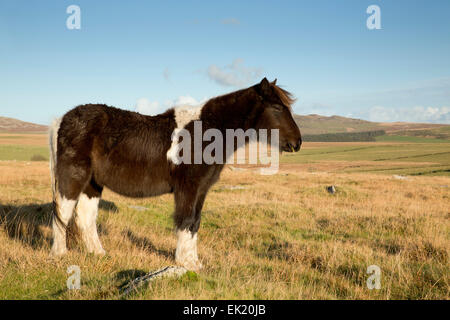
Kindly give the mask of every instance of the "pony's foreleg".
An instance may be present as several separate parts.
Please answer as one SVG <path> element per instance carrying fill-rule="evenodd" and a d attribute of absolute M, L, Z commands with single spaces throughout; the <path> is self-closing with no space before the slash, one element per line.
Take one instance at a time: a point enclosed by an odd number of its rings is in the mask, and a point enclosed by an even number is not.
<path fill-rule="evenodd" d="M 177 238 L 178 238 L 176 251 L 175 255 L 175 259 L 176 263 L 184 267 L 189 270 L 197 271 L 201 269 L 202 265 L 198 259 L 197 246 L 197 232 L 193 232 L 188 229 L 177 229 Z"/>
<path fill-rule="evenodd" d="M 96 197 L 90 198 L 83 192 L 80 196 L 76 210 L 76 214 L 75 221 L 80 231 L 83 240 L 86 246 L 88 252 L 101 255 L 105 254 L 105 251 L 102 246 L 99 238 L 97 230 L 96 221 L 98 213 L 99 198 Z"/>
<path fill-rule="evenodd" d="M 198 258 L 197 245 L 197 234 L 200 223 L 200 215 L 204 200 L 206 194 L 198 196 L 194 196 L 181 192 L 176 192 L 175 195 L 176 209 L 174 218 L 175 218 L 176 229 L 178 240 L 175 255 L 176 263 L 182 265 L 187 269 L 196 271 L 203 267 Z"/>

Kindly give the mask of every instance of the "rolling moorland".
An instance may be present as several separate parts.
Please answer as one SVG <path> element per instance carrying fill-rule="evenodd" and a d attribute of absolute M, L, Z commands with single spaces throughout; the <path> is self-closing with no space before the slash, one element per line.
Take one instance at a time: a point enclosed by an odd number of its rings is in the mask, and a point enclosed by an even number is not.
<path fill-rule="evenodd" d="M 260 176 L 253 166 L 230 167 L 225 169 L 220 180 L 211 190 L 206 200 L 199 237 L 199 255 L 205 267 L 198 273 L 189 273 L 179 279 L 163 279 L 153 282 L 146 288 L 126 297 L 130 299 L 448 299 L 450 294 L 449 278 L 450 220 L 450 126 L 400 123 L 375 123 L 354 119 L 312 115 L 296 117 L 304 135 L 384 130 L 385 134 L 378 136 L 371 142 L 305 142 L 300 153 L 282 155 L 279 173 L 271 176 Z M 173 199 L 171 195 L 145 199 L 129 199 L 106 190 L 101 203 L 98 222 L 100 236 L 108 255 L 101 257 L 88 255 L 78 240 L 76 230 L 72 227 L 68 255 L 61 258 L 49 258 L 51 239 L 51 195 L 46 134 L 22 125 L 16 129 L 4 129 L 0 120 L 0 184 L 0 299 L 118 299 L 120 286 L 137 276 L 173 263 L 176 240 L 172 224 Z M 67 290 L 67 267 L 71 265 L 79 265 L 81 270 L 81 290 Z M 381 290 L 369 290 L 366 285 L 368 266 L 374 264 L 381 268 Z M 336 194 L 327 193 L 326 186 L 336 186 Z"/>

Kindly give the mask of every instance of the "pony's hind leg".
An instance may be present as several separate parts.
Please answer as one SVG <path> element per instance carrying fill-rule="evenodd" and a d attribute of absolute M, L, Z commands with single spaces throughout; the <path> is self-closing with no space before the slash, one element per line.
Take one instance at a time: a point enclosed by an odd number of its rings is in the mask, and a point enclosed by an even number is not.
<path fill-rule="evenodd" d="M 51 255 L 61 255 L 67 252 L 67 248 L 66 243 L 67 227 L 70 220 L 73 216 L 73 212 L 81 192 L 87 184 L 90 175 L 88 166 L 77 166 L 70 164 L 63 163 L 58 165 L 58 168 L 55 173 L 55 193 L 54 197 L 55 209 L 53 217 L 53 243 L 51 251 Z"/>
<path fill-rule="evenodd" d="M 98 186 L 92 179 L 91 183 L 84 189 L 79 198 L 77 207 L 75 221 L 80 231 L 83 240 L 89 253 L 99 254 L 103 255 L 105 252 L 102 246 L 98 235 L 96 223 L 98 212 L 98 208 L 102 190 L 102 187 Z"/>
<path fill-rule="evenodd" d="M 51 254 L 56 256 L 64 254 L 67 252 L 66 241 L 66 232 L 67 226 L 69 222 L 73 215 L 73 211 L 77 201 L 73 199 L 69 199 L 64 196 L 62 196 L 58 193 L 55 198 L 54 203 L 54 207 L 55 213 L 53 216 L 52 229 L 53 227 L 53 242 L 51 252 Z"/>

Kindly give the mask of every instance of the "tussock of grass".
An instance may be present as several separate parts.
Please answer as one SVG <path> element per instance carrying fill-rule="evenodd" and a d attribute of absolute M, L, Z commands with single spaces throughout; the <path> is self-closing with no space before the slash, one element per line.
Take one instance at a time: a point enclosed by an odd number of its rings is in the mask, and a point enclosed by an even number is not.
<path fill-rule="evenodd" d="M 37 154 L 36 154 L 32 156 L 31 156 L 30 160 L 33 161 L 47 161 L 49 160 L 45 157 L 41 155 Z"/>

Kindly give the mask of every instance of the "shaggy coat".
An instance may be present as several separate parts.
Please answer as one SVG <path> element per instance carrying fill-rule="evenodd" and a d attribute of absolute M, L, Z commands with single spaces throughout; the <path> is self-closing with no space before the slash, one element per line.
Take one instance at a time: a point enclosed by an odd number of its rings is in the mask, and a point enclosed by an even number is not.
<path fill-rule="evenodd" d="M 66 228 L 76 206 L 75 219 L 88 250 L 100 254 L 104 252 L 97 234 L 96 221 L 99 200 L 104 186 L 124 196 L 141 198 L 173 193 L 175 201 L 174 220 L 178 236 L 178 242 L 175 257 L 177 262 L 189 269 L 198 270 L 201 266 L 197 254 L 197 232 L 199 228 L 201 212 L 208 190 L 218 179 L 225 164 L 175 164 L 171 157 L 172 135 L 176 129 L 187 129 L 193 137 L 194 120 L 201 120 L 203 129 L 216 128 L 225 136 L 225 129 L 279 129 L 280 149 L 288 152 L 300 150 L 301 141 L 300 130 L 293 119 L 290 107 L 293 101 L 290 94 L 264 78 L 260 83 L 249 88 L 211 99 L 202 106 L 195 108 L 173 108 L 155 116 L 148 116 L 99 104 L 91 104 L 79 106 L 66 113 L 61 120 L 54 123 L 50 132 L 51 164 L 55 208 L 53 225 L 54 235 L 52 253 L 57 255 L 66 252 Z"/>

